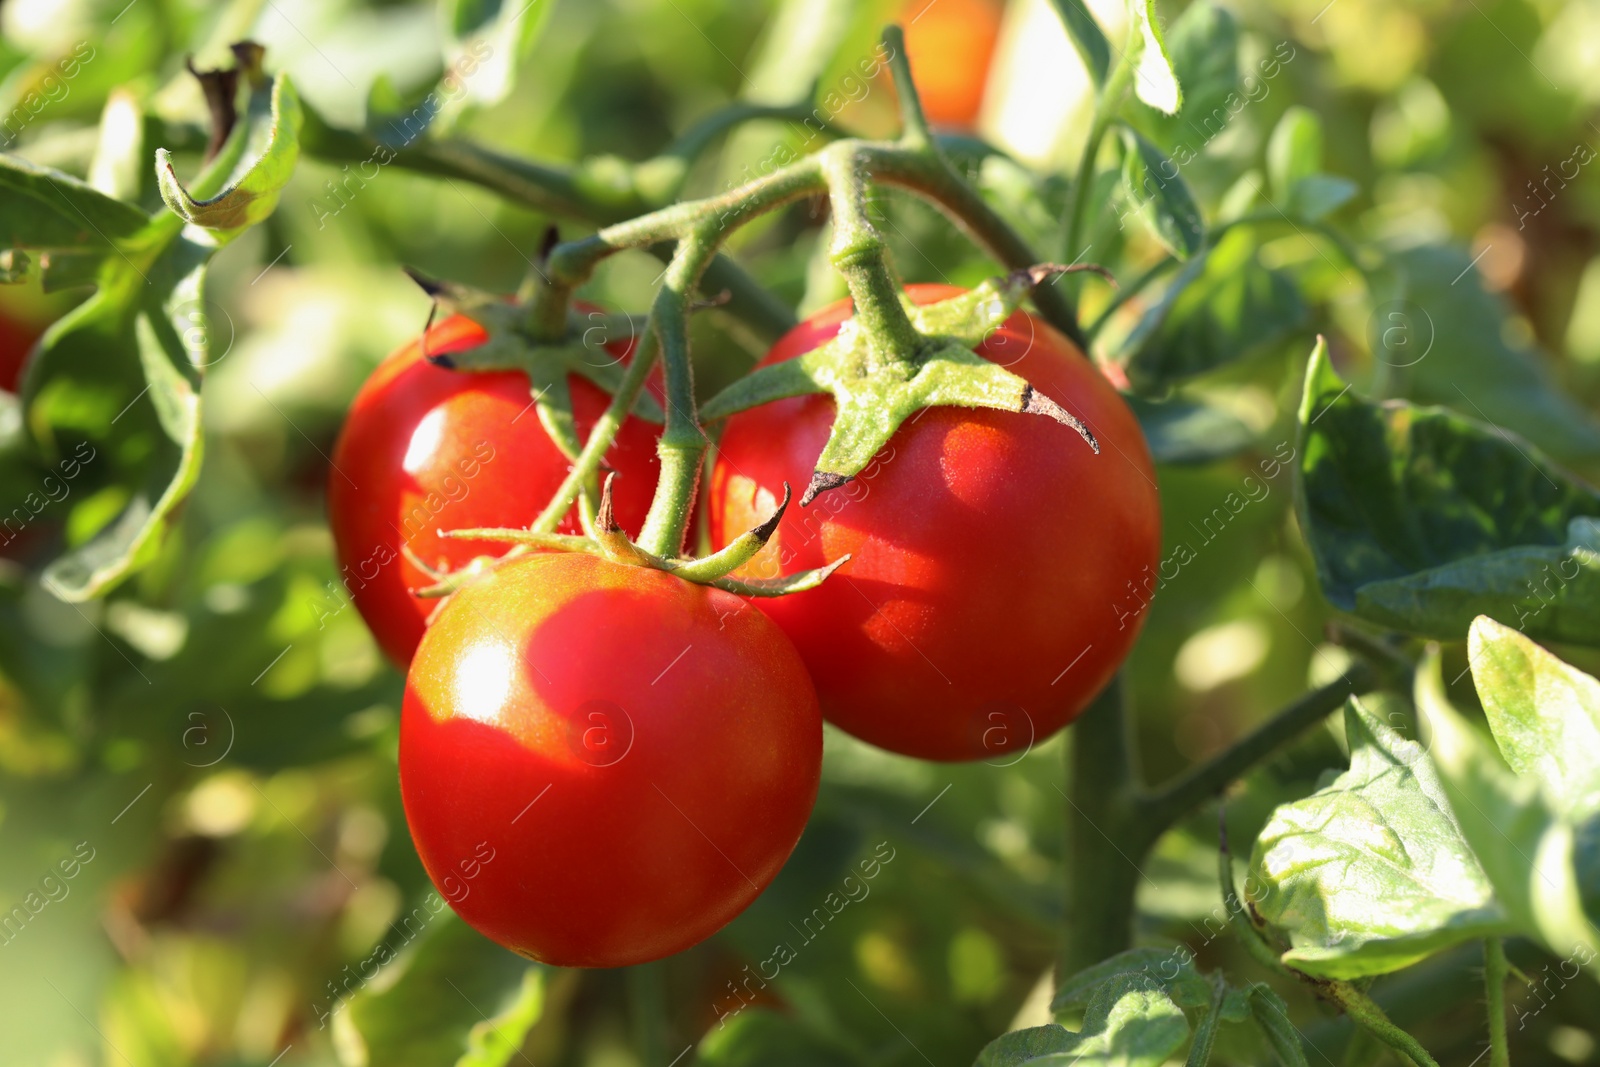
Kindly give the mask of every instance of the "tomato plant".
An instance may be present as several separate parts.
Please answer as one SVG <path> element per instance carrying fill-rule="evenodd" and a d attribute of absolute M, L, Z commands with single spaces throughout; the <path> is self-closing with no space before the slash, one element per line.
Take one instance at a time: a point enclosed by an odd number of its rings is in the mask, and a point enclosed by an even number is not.
<path fill-rule="evenodd" d="M 866 741 L 906 755 L 943 760 L 1015 757 L 1074 718 L 1117 670 L 1139 632 L 1145 601 L 1129 595 L 1158 563 L 1160 524 L 1153 469 L 1135 417 L 1084 355 L 1043 321 L 1018 311 L 986 337 L 977 352 L 1020 375 L 1085 421 L 1102 447 L 1096 455 L 1066 426 L 1005 412 L 929 409 L 901 429 L 858 479 L 806 510 L 790 510 L 762 554 L 747 567 L 777 574 L 794 567 L 817 567 L 847 552 L 853 559 L 821 588 L 763 602 L 763 608 L 793 638 L 813 675 L 828 719 Z M 772 510 L 785 482 L 805 482 L 834 422 L 834 403 L 825 395 L 785 400 L 732 417 L 722 435 L 708 490 L 712 543 L 723 545 Z M 845 301 L 823 310 L 780 339 L 765 359 L 767 365 L 803 355 L 836 336 L 851 313 Z M 920 285 L 908 290 L 912 302 L 930 304 L 959 292 L 950 286 Z"/>
<path fill-rule="evenodd" d="M 408 663 L 438 602 L 412 595 L 433 582 L 412 560 L 431 568 L 454 569 L 489 551 L 485 544 L 440 538 L 443 529 L 524 525 L 532 522 L 566 476 L 568 461 L 536 415 L 527 377 L 514 371 L 464 372 L 437 366 L 423 356 L 448 357 L 485 343 L 488 335 L 470 318 L 449 318 L 388 357 L 358 391 L 332 454 L 328 507 L 341 573 L 352 598 L 386 654 L 398 664 Z M 646 515 L 657 469 L 652 428 L 641 420 L 629 419 L 606 458 L 621 473 L 615 503 L 621 523 L 636 531 Z M 574 374 L 569 382 L 573 421 L 585 435 L 607 404 L 601 389 Z M 560 530 L 577 532 L 577 516 L 573 512 L 561 518 Z M 626 355 L 626 344 L 610 349 L 618 360 Z"/>
<path fill-rule="evenodd" d="M 400 738 L 400 777 L 408 824 L 434 884 L 464 919 L 496 940 L 531 958 L 563 966 L 616 967 L 657 959 L 697 943 L 731 920 L 772 880 L 796 843 L 815 799 L 821 758 L 821 723 L 811 682 L 788 641 L 758 612 L 741 612 L 736 597 L 652 570 L 609 563 L 585 554 L 519 560 L 457 594 L 424 638 L 408 678 Z"/>
<path fill-rule="evenodd" d="M 3 5 L 0 33 L 0 309 L 44 330 L 0 407 L 0 993 L 8 1063 L 284 1067 L 698 1067 L 1133 1064 L 1525 1067 L 1600 1063 L 1600 258 L 1592 4 L 1015 0 L 543 0 L 539 3 L 51 0 Z"/>

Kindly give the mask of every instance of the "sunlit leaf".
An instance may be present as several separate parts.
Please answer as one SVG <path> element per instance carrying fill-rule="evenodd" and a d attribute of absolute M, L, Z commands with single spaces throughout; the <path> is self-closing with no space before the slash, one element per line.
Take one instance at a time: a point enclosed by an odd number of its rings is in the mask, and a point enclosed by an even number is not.
<path fill-rule="evenodd" d="M 1256 842 L 1251 866 L 1267 890 L 1255 905 L 1265 919 L 1290 939 L 1284 962 L 1313 974 L 1333 978 L 1355 978 L 1394 971 L 1455 943 L 1502 933 L 1508 925 L 1488 879 L 1460 829 L 1433 765 L 1420 745 L 1404 739 L 1353 697 L 1346 709 L 1345 729 L 1351 752 L 1351 768 L 1311 796 L 1278 808 Z"/>

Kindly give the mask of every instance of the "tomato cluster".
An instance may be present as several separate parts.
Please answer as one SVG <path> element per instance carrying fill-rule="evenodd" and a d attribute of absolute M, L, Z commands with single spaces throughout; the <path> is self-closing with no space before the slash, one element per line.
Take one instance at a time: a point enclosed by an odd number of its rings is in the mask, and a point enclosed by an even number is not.
<path fill-rule="evenodd" d="M 1071 343 L 1036 318 L 1018 311 L 976 349 L 1084 420 L 1102 446 L 1097 456 L 1065 425 L 1019 412 L 928 407 L 903 424 L 867 471 L 784 517 L 737 578 L 759 580 L 852 558 L 819 588 L 755 601 L 666 572 L 582 553 L 536 553 L 498 564 L 439 604 L 412 593 L 431 579 L 417 564 L 457 568 L 501 545 L 440 538 L 440 528 L 527 526 L 570 468 L 531 410 L 527 377 L 517 372 L 454 371 L 423 358 L 423 344 L 406 346 L 381 365 L 357 396 L 334 456 L 329 508 L 340 560 L 357 606 L 389 656 L 409 668 L 401 722 L 399 779 L 410 831 L 428 874 L 469 924 L 520 953 L 552 964 L 612 967 L 660 958 L 700 941 L 732 919 L 772 880 L 796 844 L 819 789 L 823 717 L 867 742 L 920 759 L 1013 761 L 1076 717 L 1126 657 L 1142 619 L 1116 607 L 1159 552 L 1159 512 L 1149 455 L 1134 417 L 1113 388 Z M 703 497 L 711 539 L 718 549 L 771 518 L 787 484 L 806 484 L 833 422 L 833 400 L 821 394 L 765 404 L 728 419 Z M 612 509 L 623 528 L 635 532 L 648 509 L 656 468 L 653 426 L 631 418 L 606 460 L 618 474 Z M 798 357 L 833 338 L 852 313 L 848 300 L 820 312 L 776 343 L 765 363 Z M 451 318 L 425 336 L 427 355 L 447 355 L 484 343 L 485 333 L 469 319 Z M 570 382 L 578 432 L 586 434 L 607 398 L 576 376 Z M 926 305 L 958 294 L 950 286 L 910 286 L 911 300 Z"/>

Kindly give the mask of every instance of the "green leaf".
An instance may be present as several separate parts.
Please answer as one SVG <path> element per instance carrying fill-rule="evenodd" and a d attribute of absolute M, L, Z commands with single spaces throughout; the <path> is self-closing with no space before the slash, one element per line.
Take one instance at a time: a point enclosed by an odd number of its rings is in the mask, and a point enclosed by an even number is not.
<path fill-rule="evenodd" d="M 1180 398 L 1159 402 L 1128 395 L 1125 399 L 1138 418 L 1153 458 L 1157 463 L 1177 466 L 1200 465 L 1237 454 L 1251 446 L 1257 437 L 1255 431 L 1237 416 L 1222 408 L 1205 402 Z"/>
<path fill-rule="evenodd" d="M 1173 23 L 1166 41 L 1173 69 L 1183 92 L 1183 104 L 1176 115 L 1168 115 L 1150 108 L 1138 117 L 1139 125 L 1167 149 L 1180 145 L 1194 153 L 1232 121 L 1232 114 L 1227 108 L 1228 98 L 1239 84 L 1237 22 L 1229 11 L 1205 0 L 1190 4 Z M 1186 165 L 1191 160 L 1180 155 L 1180 162 Z"/>
<path fill-rule="evenodd" d="M 1299 1033 L 1288 1017 L 1288 1007 L 1282 997 L 1265 985 L 1253 984 L 1248 991 L 1249 1005 L 1252 1019 L 1273 1050 L 1283 1067 L 1309 1067 Z"/>
<path fill-rule="evenodd" d="M 1559 815 L 1584 817 L 1600 808 L 1600 681 L 1566 663 L 1521 634 L 1484 616 L 1474 620 L 1469 635 L 1469 657 L 1477 690 L 1500 751 L 1514 772 L 1540 781 Z"/>
<path fill-rule="evenodd" d="M 1590 519 L 1600 515 L 1600 496 L 1548 462 L 1534 449 L 1452 413 L 1395 402 L 1379 405 L 1361 399 L 1336 375 L 1320 342 L 1312 357 L 1301 406 L 1297 506 L 1325 595 L 1335 606 L 1391 628 L 1457 640 L 1479 613 L 1511 617 L 1529 636 L 1600 644 L 1600 533 Z"/>
<path fill-rule="evenodd" d="M 1024 1063 L 1042 1067 L 1091 1067 L 1159 1067 L 1189 1039 L 1189 1025 L 1184 1013 L 1158 982 L 1143 973 L 1116 974 L 1100 984 L 1089 1003 L 1082 1028 L 1075 1033 L 1055 1024 L 1003 1034 L 980 1053 L 975 1067 L 1021 1067 Z"/>
<path fill-rule="evenodd" d="M 1401 275 L 1400 306 L 1427 355 L 1397 360 L 1410 397 L 1420 403 L 1442 404 L 1499 428 L 1521 435 L 1556 457 L 1575 462 L 1600 457 L 1600 421 L 1555 383 L 1547 370 L 1548 357 L 1511 329 L 1511 315 L 1502 296 L 1486 292 L 1468 251 L 1453 246 L 1427 245 L 1389 255 L 1389 264 Z M 1380 345 L 1373 346 L 1378 358 L 1385 358 Z"/>
<path fill-rule="evenodd" d="M 193 185 L 204 196 L 228 187 L 211 200 L 194 201 L 179 188 L 187 214 L 165 213 L 143 220 L 139 228 L 120 237 L 99 266 L 96 293 L 51 327 L 41 340 L 23 386 L 28 427 L 48 459 L 75 455 L 88 467 L 95 492 L 83 493 L 69 518 L 68 528 L 87 523 L 89 539 L 46 567 L 42 581 L 60 599 L 76 602 L 102 595 L 155 557 L 167 528 L 198 477 L 202 453 L 200 382 L 206 367 L 225 355 L 232 336 L 212 336 L 224 324 L 208 321 L 204 268 L 219 247 L 268 210 L 294 159 L 297 105 L 286 80 L 261 83 L 222 149 Z M 60 184 L 62 196 L 114 219 L 131 210 L 78 183 L 40 171 L 35 188 Z M 120 509 L 108 523 L 93 511 L 110 500 Z"/>
<path fill-rule="evenodd" d="M 1178 382 L 1248 358 L 1282 344 L 1307 325 L 1310 310 L 1298 288 L 1287 275 L 1261 265 L 1255 243 L 1243 231 L 1234 231 L 1190 264 L 1172 281 L 1159 303 L 1147 313 L 1125 343 L 1124 367 L 1135 390 L 1158 393 Z"/>
<path fill-rule="evenodd" d="M 439 11 L 446 44 L 444 59 L 448 67 L 440 84 L 452 90 L 444 98 L 457 108 L 469 103 L 486 106 L 506 100 L 514 89 L 517 64 L 528 55 L 542 35 L 558 0 L 440 0 Z"/>
<path fill-rule="evenodd" d="M 1140 38 L 1134 75 L 1135 93 L 1139 100 L 1166 114 L 1175 114 L 1182 104 L 1183 95 L 1164 41 L 1154 0 L 1130 0 L 1130 12 Z"/>
<path fill-rule="evenodd" d="M 1110 68 L 1110 47 L 1103 31 L 1083 0 L 1052 0 L 1071 41 L 1096 87 L 1103 88 Z"/>
<path fill-rule="evenodd" d="M 1452 944 L 1503 932 L 1507 924 L 1488 879 L 1461 832 L 1432 763 L 1419 744 L 1404 739 L 1353 697 L 1346 708 L 1345 729 L 1351 752 L 1351 768 L 1309 797 L 1277 808 L 1256 843 L 1251 865 L 1267 891 L 1256 906 L 1266 920 L 1288 935 L 1291 947 L 1283 956 L 1287 964 L 1326 978 L 1356 978 L 1395 971 Z"/>
<path fill-rule="evenodd" d="M 1543 943 L 1552 952 L 1600 974 L 1600 935 L 1584 910 L 1583 893 L 1577 881 L 1579 856 L 1573 825 L 1554 813 L 1538 778 L 1517 776 L 1497 758 L 1488 742 L 1463 720 L 1446 697 L 1437 651 L 1431 651 L 1417 670 L 1415 704 L 1426 726 L 1430 750 L 1463 833 L 1494 888 L 1496 898 L 1516 930 Z"/>
<path fill-rule="evenodd" d="M 0 154 L 0 249 L 40 249 L 69 247 L 111 249 L 116 241 L 131 238 L 150 222 L 148 215 L 134 207 L 108 197 L 81 180 L 8 154 Z"/>
<path fill-rule="evenodd" d="M 1323 165 L 1323 132 L 1321 122 L 1317 115 L 1304 106 L 1294 105 L 1286 110 L 1269 137 L 1266 153 L 1267 174 L 1274 194 L 1287 201 L 1297 183 L 1320 173 Z"/>
<path fill-rule="evenodd" d="M 1057 1014 L 1087 1005 L 1099 987 L 1122 974 L 1142 975 L 1166 987 L 1175 981 L 1200 980 L 1192 964 L 1192 954 L 1182 946 L 1167 948 L 1146 946 L 1123 951 L 1073 975 L 1061 983 L 1051 1002 L 1051 1012 Z"/>
<path fill-rule="evenodd" d="M 1299 179 L 1290 189 L 1286 211 L 1293 217 L 1318 220 L 1331 213 L 1353 198 L 1358 190 L 1356 183 L 1346 178 L 1324 174 L 1316 174 Z"/>
<path fill-rule="evenodd" d="M 543 1010 L 544 970 L 489 941 L 457 918 L 437 895 L 433 893 L 411 913 L 428 923 L 413 945 L 398 957 L 385 942 L 369 958 L 380 977 L 356 991 L 334 1016 L 335 1048 L 346 1067 L 502 1067 L 517 1058 L 524 1038 Z"/>
<path fill-rule="evenodd" d="M 988 1044 L 980 1053 L 974 1067 L 1019 1067 L 1024 1064 L 1039 1062 L 1054 1054 L 1071 1052 L 1077 1045 L 1078 1036 L 1060 1025 L 1051 1024 L 1008 1032 Z"/>
<path fill-rule="evenodd" d="M 754 1009 L 743 1011 L 707 1032 L 699 1045 L 694 1063 L 703 1067 L 846 1067 L 857 1062 L 850 1052 L 802 1023 L 771 1011 Z"/>
<path fill-rule="evenodd" d="M 1156 146 L 1129 127 L 1123 127 L 1124 146 L 1123 184 L 1125 192 L 1160 242 L 1180 259 L 1188 259 L 1204 247 L 1205 227 L 1198 207 L 1175 163 Z"/>
<path fill-rule="evenodd" d="M 1123 1067 L 1158 1067 L 1186 1043 L 1190 1028 L 1182 1010 L 1157 983 L 1142 975 L 1121 975 L 1102 985 L 1086 1009 L 1084 1024 L 1070 1053 L 1058 1053 L 1043 1059 L 1040 1067 L 1056 1067 L 1101 1065 Z"/>
<path fill-rule="evenodd" d="M 171 155 L 164 148 L 157 151 L 157 180 L 163 200 L 185 222 L 213 231 L 222 244 L 270 215 L 297 162 L 303 114 L 298 98 L 286 75 L 279 74 L 268 91 L 252 92 L 250 111 L 196 185 L 204 199 L 197 199 L 180 183 L 172 166 Z M 221 187 L 212 195 L 213 184 Z"/>

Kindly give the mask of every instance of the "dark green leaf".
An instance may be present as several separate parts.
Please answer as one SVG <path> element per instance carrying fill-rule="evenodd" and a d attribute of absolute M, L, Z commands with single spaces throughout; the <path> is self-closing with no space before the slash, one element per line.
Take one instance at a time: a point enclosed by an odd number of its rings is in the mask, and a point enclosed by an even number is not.
<path fill-rule="evenodd" d="M 1284 961 L 1308 973 L 1328 978 L 1356 978 L 1395 971 L 1450 945 L 1503 932 L 1508 924 L 1486 875 L 1461 832 L 1432 763 L 1422 746 L 1404 739 L 1353 697 L 1346 708 L 1345 729 L 1351 753 L 1351 769 L 1306 799 L 1278 807 L 1256 843 L 1251 864 L 1266 891 L 1256 906 L 1264 918 L 1290 938 Z"/>
<path fill-rule="evenodd" d="M 1252 1017 L 1258 1028 L 1274 1051 L 1282 1067 L 1308 1067 L 1299 1033 L 1288 1017 L 1287 1003 L 1268 986 L 1257 984 L 1249 988 L 1249 1003 Z"/>
<path fill-rule="evenodd" d="M 1189 1026 L 1183 1011 L 1158 981 L 1144 973 L 1119 973 L 1099 983 L 1087 1007 L 1082 1028 L 1075 1033 L 1060 1026 L 1037 1027 L 1003 1035 L 981 1052 L 975 1067 L 1021 1067 L 1024 1063 L 1042 1067 L 1092 1067 L 1159 1067 L 1189 1039 Z"/>
<path fill-rule="evenodd" d="M 1600 422 L 1554 383 L 1545 366 L 1546 357 L 1534 345 L 1511 334 L 1509 312 L 1502 297 L 1486 292 L 1469 252 L 1455 247 L 1432 245 L 1392 254 L 1389 262 L 1404 277 L 1399 306 L 1425 356 L 1410 355 L 1389 361 L 1398 365 L 1409 384 L 1408 396 L 1419 402 L 1446 405 L 1476 419 L 1523 436 L 1555 456 L 1571 461 L 1590 460 L 1600 455 Z M 1388 358 L 1381 345 L 1373 346 L 1378 359 Z"/>
<path fill-rule="evenodd" d="M 1104 33 L 1083 0 L 1052 0 L 1054 5 L 1073 44 L 1096 86 L 1103 88 L 1110 68 L 1110 47 Z"/>
<path fill-rule="evenodd" d="M 1162 244 L 1181 259 L 1186 259 L 1198 252 L 1204 244 L 1205 228 L 1199 209 L 1175 162 L 1166 156 L 1161 149 L 1130 128 L 1123 129 L 1125 147 L 1123 175 L 1125 193 Z"/>
<path fill-rule="evenodd" d="M 994 1040 L 981 1051 L 975 1063 L 975 1067 L 1018 1067 L 1056 1053 L 1068 1053 L 1077 1046 L 1077 1035 L 1061 1026 L 1052 1024 L 1009 1032 Z"/>
<path fill-rule="evenodd" d="M 1280 344 L 1306 326 L 1310 312 L 1298 288 L 1288 276 L 1261 265 L 1255 245 L 1246 233 L 1236 230 L 1184 268 L 1126 341 L 1125 367 L 1131 384 L 1140 391 L 1158 392 L 1177 382 L 1247 358 Z"/>
<path fill-rule="evenodd" d="M 1535 449 L 1444 410 L 1419 408 L 1399 402 L 1376 405 L 1359 398 L 1334 372 L 1320 343 L 1310 363 L 1300 415 L 1300 473 L 1297 504 L 1325 595 L 1338 607 L 1397 629 L 1444 638 L 1459 638 L 1478 613 L 1512 618 L 1529 635 L 1581 642 L 1600 642 L 1600 599 L 1592 593 L 1600 579 L 1593 524 L 1586 520 L 1600 515 L 1600 496 L 1542 458 Z"/>
<path fill-rule="evenodd" d="M 543 1007 L 543 969 L 494 944 L 459 920 L 438 895 L 432 893 L 411 913 L 427 924 L 416 942 L 397 958 L 386 943 L 368 957 L 381 968 L 399 968 L 397 979 L 362 986 L 334 1017 L 336 1047 L 346 1067 L 502 1067 L 517 1057 L 526 1034 L 539 1017 Z"/>
<path fill-rule="evenodd" d="M 1249 447 L 1255 441 L 1256 433 L 1234 414 L 1214 405 L 1195 400 L 1179 399 L 1157 402 L 1135 396 L 1125 397 L 1139 420 L 1152 455 L 1157 463 L 1176 465 L 1199 465 L 1234 455 Z"/>
<path fill-rule="evenodd" d="M 1199 978 L 1192 965 L 1192 953 L 1179 945 L 1172 948 L 1142 947 L 1124 951 L 1073 975 L 1060 984 L 1051 1002 L 1051 1012 L 1057 1013 L 1087 1005 L 1098 988 L 1113 978 L 1123 974 L 1142 975 L 1164 986 L 1177 980 Z"/>

